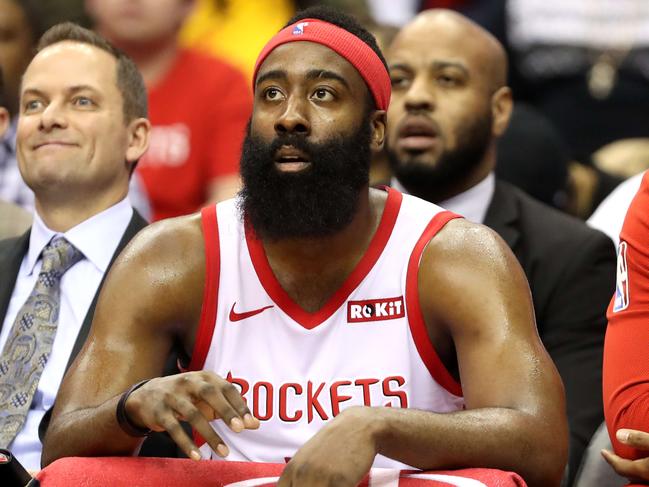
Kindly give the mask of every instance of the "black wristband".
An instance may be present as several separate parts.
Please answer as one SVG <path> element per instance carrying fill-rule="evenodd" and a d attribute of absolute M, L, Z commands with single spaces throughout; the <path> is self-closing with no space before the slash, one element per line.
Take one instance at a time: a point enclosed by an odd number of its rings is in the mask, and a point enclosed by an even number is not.
<path fill-rule="evenodd" d="M 143 428 L 133 424 L 127 415 L 125 405 L 128 398 L 133 392 L 145 384 L 152 379 L 147 379 L 137 383 L 132 386 L 125 392 L 124 392 L 120 398 L 116 408 L 116 418 L 119 425 L 126 434 L 135 437 L 146 437 L 153 431 L 148 428 Z"/>

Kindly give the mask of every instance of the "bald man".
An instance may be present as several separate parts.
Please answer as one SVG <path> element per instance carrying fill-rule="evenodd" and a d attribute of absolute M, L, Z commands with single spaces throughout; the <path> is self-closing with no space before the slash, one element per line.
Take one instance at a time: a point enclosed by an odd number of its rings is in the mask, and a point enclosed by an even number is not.
<path fill-rule="evenodd" d="M 609 238 L 578 221 L 534 200 L 516 188 L 496 179 L 493 173 L 496 161 L 496 142 L 506 129 L 512 109 L 512 92 L 506 85 L 507 60 L 503 48 L 493 36 L 463 16 L 447 10 L 430 10 L 421 14 L 397 35 L 387 54 L 393 91 L 388 113 L 387 144 L 391 166 L 394 172 L 393 186 L 460 214 L 472 221 L 490 226 L 505 240 L 521 263 L 531 286 L 539 334 L 555 362 L 564 381 L 571 435 L 570 450 L 570 477 L 574 476 L 585 446 L 603 418 L 601 395 L 601 358 L 606 321 L 605 310 L 614 289 L 615 271 L 615 251 Z"/>
<path fill-rule="evenodd" d="M 207 208 L 199 215 L 156 224 L 127 250 L 108 279 L 86 347 L 67 376 L 45 442 L 44 463 L 63 456 L 132 454 L 149 430 L 167 430 L 189 457 L 288 463 L 278 485 L 355 487 L 370 467 L 439 469 L 466 466 L 499 468 L 519 472 L 531 486 L 558 486 L 567 456 L 567 427 L 560 379 L 534 328 L 532 304 L 523 274 L 512 253 L 495 233 L 398 191 L 368 188 L 369 158 L 382 147 L 391 82 L 377 42 L 351 18 L 329 10 L 313 9 L 300 13 L 262 49 L 255 71 L 255 103 L 241 161 L 244 190 L 239 198 Z M 174 341 L 183 344 L 191 357 L 188 373 L 158 379 L 166 351 Z M 186 418 L 206 442 L 194 443 L 180 428 L 178 418 Z M 480 296 L 478 305 L 466 296 Z"/>

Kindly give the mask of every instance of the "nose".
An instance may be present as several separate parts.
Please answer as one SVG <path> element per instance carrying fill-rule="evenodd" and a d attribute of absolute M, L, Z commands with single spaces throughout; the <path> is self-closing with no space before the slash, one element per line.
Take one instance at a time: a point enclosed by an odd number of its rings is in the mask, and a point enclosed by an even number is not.
<path fill-rule="evenodd" d="M 290 97 L 285 105 L 285 109 L 276 121 L 274 127 L 277 134 L 282 135 L 294 134 L 307 135 L 310 133 L 310 125 L 306 111 L 305 103 L 296 97 Z"/>
<path fill-rule="evenodd" d="M 44 131 L 48 132 L 56 128 L 64 128 L 67 126 L 67 122 L 62 106 L 61 108 L 57 102 L 50 102 L 40 114 L 40 119 L 39 128 Z"/>
<path fill-rule="evenodd" d="M 436 96 L 434 92 L 434 84 L 432 80 L 428 80 L 425 76 L 416 76 L 413 80 L 407 91 L 404 99 L 405 107 L 408 111 L 432 111 L 435 109 L 436 101 Z"/>

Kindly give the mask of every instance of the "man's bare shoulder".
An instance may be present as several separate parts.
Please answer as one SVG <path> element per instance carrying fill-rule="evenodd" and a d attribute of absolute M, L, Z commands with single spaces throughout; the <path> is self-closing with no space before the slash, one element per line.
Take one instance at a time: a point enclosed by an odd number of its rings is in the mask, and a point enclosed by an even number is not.
<path fill-rule="evenodd" d="M 424 254 L 428 259 L 433 258 L 437 262 L 442 261 L 457 263 L 461 262 L 465 265 L 484 265 L 488 266 L 505 265 L 511 260 L 512 255 L 508 246 L 496 232 L 484 225 L 471 222 L 463 218 L 457 218 L 448 222 L 428 244 Z"/>
<path fill-rule="evenodd" d="M 204 264 L 204 244 L 200 213 L 162 220 L 154 223 L 141 230 L 125 249 L 119 258 L 123 264 L 153 266 L 171 266 L 180 269 L 197 264 Z"/>
<path fill-rule="evenodd" d="M 140 231 L 119 256 L 109 274 L 105 286 L 106 301 L 111 302 L 123 310 L 130 309 L 133 314 L 140 314 L 145 311 L 152 322 L 188 326 L 196 322 L 202 302 L 205 274 L 205 255 L 200 215 L 190 215 L 157 222 Z"/>
<path fill-rule="evenodd" d="M 447 223 L 429 243 L 425 250 L 420 263 L 419 274 L 420 299 L 424 313 L 439 319 L 452 329 L 460 326 L 468 330 L 479 324 L 484 328 L 480 316 L 476 316 L 475 310 L 480 308 L 483 315 L 497 316 L 501 312 L 497 308 L 512 299 L 519 301 L 520 311 L 516 314 L 525 318 L 512 320 L 502 318 L 491 320 L 491 323 L 506 323 L 512 321 L 523 323 L 529 321 L 531 302 L 527 281 L 517 260 L 507 245 L 496 232 L 482 225 L 469 222 L 463 219 L 456 219 Z"/>

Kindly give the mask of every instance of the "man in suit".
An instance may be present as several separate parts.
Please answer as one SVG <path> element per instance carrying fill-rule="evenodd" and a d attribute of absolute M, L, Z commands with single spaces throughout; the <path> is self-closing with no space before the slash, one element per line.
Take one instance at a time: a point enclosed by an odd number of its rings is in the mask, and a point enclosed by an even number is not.
<path fill-rule="evenodd" d="M 52 407 L 63 375 L 85 341 L 93 316 L 98 293 L 106 273 L 121 249 L 146 223 L 132 207 L 127 196 L 130 176 L 138 160 L 146 151 L 150 127 L 147 117 L 146 91 L 140 74 L 132 61 L 96 34 L 72 24 L 62 24 L 47 31 L 40 40 L 37 54 L 28 66 L 22 82 L 20 110 L 17 128 L 17 149 L 20 173 L 35 195 L 35 216 L 31 228 L 22 236 L 0 242 L 0 423 L 1 438 L 28 470 L 40 468 L 41 445 L 38 433 L 39 425 L 47 410 Z M 30 409 L 22 416 L 11 409 L 12 400 L 6 391 L 21 387 L 15 379 L 20 375 L 6 373 L 23 355 L 15 343 L 21 340 L 40 346 L 38 335 L 28 336 L 21 329 L 27 306 L 43 276 L 44 250 L 63 239 L 75 251 L 75 262 L 59 278 L 59 301 L 54 305 L 59 319 L 53 318 L 55 330 L 51 348 L 38 357 L 44 360 L 36 390 L 30 398 Z M 10 427 L 16 430 L 15 436 L 4 434 Z"/>
<path fill-rule="evenodd" d="M 614 289 L 615 273 L 615 252 L 610 239 L 579 221 L 538 202 L 514 187 L 496 179 L 493 174 L 496 158 L 496 141 L 506 128 L 512 109 L 512 94 L 506 83 L 506 57 L 502 46 L 487 32 L 459 14 L 444 10 L 431 10 L 421 14 L 398 34 L 387 55 L 393 90 L 388 114 L 387 137 L 389 156 L 395 177 L 392 185 L 492 228 L 506 241 L 519 260 L 530 283 L 540 336 L 558 368 L 565 385 L 571 437 L 569 475 L 573 478 L 586 444 L 603 418 L 601 395 L 602 348 L 606 322 L 605 311 Z"/>

